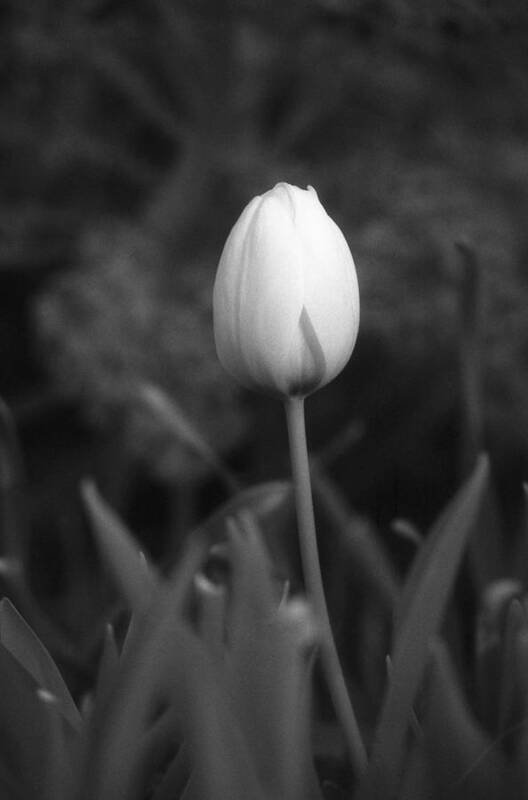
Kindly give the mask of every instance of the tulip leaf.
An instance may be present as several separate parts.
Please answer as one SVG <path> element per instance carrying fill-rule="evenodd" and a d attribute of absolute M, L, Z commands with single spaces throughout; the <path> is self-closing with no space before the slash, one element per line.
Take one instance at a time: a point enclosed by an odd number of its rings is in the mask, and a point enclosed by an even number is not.
<path fill-rule="evenodd" d="M 396 639 L 415 602 L 417 591 L 429 569 L 433 568 L 437 558 L 437 551 L 453 549 L 461 555 L 474 528 L 488 482 L 489 464 L 487 456 L 481 456 L 471 476 L 440 515 L 418 551 L 404 583 L 402 594 L 395 613 L 394 624 Z M 440 575 L 437 580 L 440 584 L 445 583 Z"/>
<path fill-rule="evenodd" d="M 230 706 L 228 694 L 217 673 L 210 669 L 210 663 L 194 644 L 186 653 L 191 656 L 193 665 L 192 682 L 187 684 L 186 698 L 188 702 L 187 712 L 190 723 L 190 743 L 194 768 L 188 785 L 181 800 L 219 800 L 224 797 L 233 800 L 271 800 L 272 796 L 265 793 L 257 778 L 247 741 Z M 291 800 L 287 795 L 282 795 L 287 800 Z"/>
<path fill-rule="evenodd" d="M 117 796 L 135 800 L 143 799 L 147 780 L 144 743 L 145 737 L 160 698 L 164 697 L 170 706 L 172 723 L 166 734 L 172 740 L 185 740 L 189 746 L 193 778 L 184 796 L 210 800 L 227 797 L 237 800 L 265 800 L 253 774 L 244 743 L 229 709 L 220 676 L 212 670 L 205 648 L 182 622 L 178 612 L 174 609 L 170 591 L 162 591 L 144 616 L 122 660 L 119 681 L 114 688 L 105 713 L 95 712 L 85 765 L 85 791 L 83 796 L 88 800 L 114 800 Z"/>
<path fill-rule="evenodd" d="M 81 722 L 80 714 L 60 673 L 54 661 L 40 640 L 7 598 L 3 598 L 0 604 L 0 642 L 30 674 L 40 687 L 50 693 L 56 700 L 64 717 L 75 730 L 79 729 Z"/>
<path fill-rule="evenodd" d="M 160 616 L 159 597 L 137 620 L 128 640 L 126 651 L 122 653 L 117 680 L 112 685 L 105 703 L 96 704 L 89 721 L 83 771 L 84 799 L 89 800 L 109 800 L 116 797 L 125 797 L 129 800 L 139 800 L 145 795 L 143 753 L 142 743 L 150 722 L 156 714 L 156 691 L 161 692 L 167 681 L 167 660 L 170 654 L 177 663 L 181 655 L 176 660 L 170 632 L 165 628 L 160 632 Z M 176 638 L 176 632 L 172 631 L 172 638 Z"/>
<path fill-rule="evenodd" d="M 395 795 L 402 772 L 406 743 L 406 736 L 416 694 L 420 686 L 429 654 L 429 643 L 438 630 L 467 541 L 473 527 L 488 477 L 489 467 L 487 458 L 481 457 L 471 477 L 451 502 L 429 535 L 417 556 L 403 592 L 395 643 L 391 660 L 391 674 L 375 735 L 367 772 L 359 787 L 357 800 L 387 800 Z"/>
<path fill-rule="evenodd" d="M 189 765 L 188 754 L 186 748 L 182 746 L 168 767 L 154 793 L 152 800 L 175 800 L 175 798 L 180 798 L 189 780 Z"/>
<path fill-rule="evenodd" d="M 414 739 L 410 745 L 405 765 L 400 789 L 398 793 L 398 798 L 402 800 L 433 800 L 437 797 L 433 783 L 430 768 L 429 760 L 425 751 L 423 736 Z"/>
<path fill-rule="evenodd" d="M 118 517 L 102 499 L 92 483 L 86 481 L 82 486 L 82 495 L 91 521 L 94 534 L 103 560 L 111 572 L 123 596 L 133 611 L 141 613 L 146 609 L 156 589 L 157 582 L 153 567 L 148 563 L 132 536 Z"/>
<path fill-rule="evenodd" d="M 432 661 L 425 692 L 425 712 L 421 721 L 432 776 L 440 796 L 461 800 L 479 800 L 483 797 L 498 800 L 506 794 L 506 781 L 507 775 L 506 762 L 497 742 L 493 743 L 474 718 L 462 694 L 449 653 L 444 643 L 438 639 L 432 649 Z"/>
<path fill-rule="evenodd" d="M 504 555 L 504 537 L 501 525 L 500 511 L 496 494 L 493 484 L 489 484 L 483 496 L 482 504 L 474 530 L 474 534 L 470 538 L 468 552 L 468 561 L 475 590 L 480 596 L 489 584 L 507 573 Z"/>
<path fill-rule="evenodd" d="M 528 581 L 528 483 L 524 483 L 523 487 L 524 505 L 519 527 L 521 529 L 517 531 L 517 545 L 511 548 L 511 555 L 508 565 L 509 569 L 507 573 L 517 578 L 525 585 Z"/>
<path fill-rule="evenodd" d="M 313 798 L 321 797 L 314 769 L 309 741 L 310 721 L 310 690 L 311 672 L 303 639 L 303 626 L 289 616 L 292 607 L 286 598 L 279 604 L 278 591 L 271 578 L 268 555 L 258 530 L 247 517 L 231 524 L 230 549 L 233 564 L 229 615 L 227 624 L 228 658 L 226 665 L 228 685 L 232 685 L 231 694 L 235 699 L 236 716 L 255 759 L 257 774 L 271 796 Z"/>
<path fill-rule="evenodd" d="M 272 557 L 274 568 L 284 578 L 290 577 L 291 571 L 292 556 L 290 546 L 295 540 L 291 533 L 295 529 L 293 523 L 293 512 L 291 484 L 287 481 L 273 481 L 256 485 L 240 492 L 218 509 L 209 517 L 192 533 L 190 538 L 193 539 L 200 535 L 210 543 L 224 541 L 226 537 L 226 523 L 229 518 L 235 518 L 245 512 L 249 512 L 257 523 L 265 538 L 267 547 Z"/>
<path fill-rule="evenodd" d="M 215 471 L 224 482 L 230 492 L 236 492 L 240 489 L 237 479 L 205 439 L 180 406 L 159 387 L 149 384 L 145 384 L 139 390 L 140 398 L 176 438 L 199 456 L 205 464 Z"/>
<path fill-rule="evenodd" d="M 519 581 L 504 577 L 489 584 L 481 599 L 475 627 L 475 677 L 476 695 L 480 718 L 489 730 L 495 734 L 500 732 L 499 722 L 501 711 L 502 664 L 504 659 L 511 660 L 512 636 L 517 639 L 518 630 L 506 630 L 513 599 L 522 596 L 523 588 Z M 523 614 L 521 603 L 513 608 Z M 514 679 L 514 674 L 510 674 L 510 679 Z"/>
<path fill-rule="evenodd" d="M 197 627 L 200 638 L 206 643 L 212 656 L 221 663 L 224 656 L 225 637 L 226 629 L 227 593 L 225 587 L 208 579 L 205 575 L 199 574 L 195 579 L 195 592 L 197 599 Z"/>
<path fill-rule="evenodd" d="M 528 636 L 528 621 L 525 609 L 520 599 L 514 598 L 509 605 L 506 620 L 502 652 L 498 707 L 498 731 L 502 738 L 503 747 L 509 749 L 514 743 L 518 728 L 526 711 L 526 704 L 524 700 L 524 681 L 523 670 L 525 666 L 519 658 L 519 642 Z"/>
<path fill-rule="evenodd" d="M 315 497 L 318 502 L 338 532 L 343 552 L 355 566 L 362 577 L 388 609 L 392 610 L 399 595 L 399 581 L 394 569 L 371 524 L 362 518 L 349 508 L 345 501 L 334 485 L 320 467 L 316 464 L 312 471 Z"/>
<path fill-rule="evenodd" d="M 56 703 L 56 698 L 44 690 L 38 689 L 37 695 L 41 703 L 46 704 L 49 729 L 48 734 L 48 745 L 49 753 L 47 779 L 48 793 L 47 800 L 70 800 L 78 776 L 77 771 L 79 755 L 79 749 L 80 737 L 72 735 L 69 727 Z"/>
<path fill-rule="evenodd" d="M 103 702 L 97 702 L 89 720 L 86 745 L 81 772 L 84 800 L 111 800 L 116 797 L 125 797 L 129 800 L 143 800 L 145 786 L 148 753 L 145 749 L 145 737 L 159 710 L 160 701 L 166 699 L 173 681 L 186 666 L 184 646 L 177 634 L 181 626 L 184 602 L 204 552 L 203 542 L 199 539 L 192 541 L 169 580 L 161 584 L 150 605 L 143 612 L 132 617 L 114 677 L 110 678 Z M 114 644 L 109 644 L 111 671 L 115 668 Z M 177 726 L 170 731 L 170 736 L 181 740 L 181 731 Z M 181 703 L 175 701 L 174 708 L 182 717 Z"/>
<path fill-rule="evenodd" d="M 55 769 L 58 755 L 61 762 L 72 761 L 69 748 L 66 753 L 66 731 L 62 727 L 58 753 L 55 745 L 58 739 L 53 735 L 52 727 L 55 721 L 62 719 L 50 705 L 39 697 L 40 688 L 34 679 L 4 646 L 0 645 L 0 773 L 12 776 L 12 782 L 21 787 L 21 795 L 25 798 L 33 797 L 45 800 L 60 800 L 60 796 L 56 795 Z"/>
<path fill-rule="evenodd" d="M 516 749 L 515 768 L 521 788 L 518 795 L 520 797 L 526 797 L 528 793 L 528 728 L 525 717 L 518 729 L 518 740 Z M 517 637 L 516 646 L 516 660 L 517 674 L 519 678 L 521 696 L 524 698 L 524 714 L 526 714 L 526 699 L 528 696 L 528 635 L 526 631 L 521 631 Z"/>
<path fill-rule="evenodd" d="M 225 534 L 225 522 L 228 517 L 234 518 L 242 511 L 247 510 L 253 515 L 260 525 L 270 516 L 280 508 L 291 495 L 291 484 L 287 481 L 271 481 L 251 487 L 240 492 L 214 512 L 206 521 L 200 524 L 199 530 L 210 539 L 223 538 Z"/>
<path fill-rule="evenodd" d="M 96 703 L 105 703 L 108 697 L 116 678 L 119 665 L 119 654 L 112 625 L 108 625 L 106 629 L 101 653 L 98 666 L 95 693 Z"/>

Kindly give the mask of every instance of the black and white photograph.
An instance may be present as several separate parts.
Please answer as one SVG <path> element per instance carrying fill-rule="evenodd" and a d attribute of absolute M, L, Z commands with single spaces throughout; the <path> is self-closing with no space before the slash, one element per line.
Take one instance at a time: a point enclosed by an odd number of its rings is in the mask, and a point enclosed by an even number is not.
<path fill-rule="evenodd" d="M 528 800 L 528 2 L 518 0 L 0 0 L 0 800 Z"/>

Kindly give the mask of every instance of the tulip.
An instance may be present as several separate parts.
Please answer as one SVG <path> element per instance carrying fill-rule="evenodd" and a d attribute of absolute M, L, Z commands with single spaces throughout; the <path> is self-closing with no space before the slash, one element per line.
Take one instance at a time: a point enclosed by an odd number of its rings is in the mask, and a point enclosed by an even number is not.
<path fill-rule="evenodd" d="M 215 339 L 219 358 L 226 370 L 245 386 L 285 396 L 305 396 L 332 380 L 346 364 L 354 348 L 359 324 L 359 293 L 353 258 L 341 230 L 326 213 L 313 188 L 303 189 L 284 183 L 280 183 L 261 196 L 255 197 L 246 207 L 230 233 L 220 259 L 214 289 L 213 303 Z"/>
<path fill-rule="evenodd" d="M 326 213 L 313 188 L 303 189 L 279 182 L 273 189 L 249 202 L 230 233 L 220 259 L 214 288 L 213 305 L 215 337 L 218 357 L 227 370 L 246 387 L 260 389 L 283 397 L 287 421 L 300 552 L 306 589 L 314 615 L 314 628 L 318 633 L 322 665 L 355 772 L 359 776 L 365 772 L 367 761 L 366 752 L 343 674 L 330 623 L 319 561 L 304 414 L 305 397 L 334 378 L 346 364 L 354 348 L 359 324 L 359 294 L 354 262 L 342 232 Z"/>

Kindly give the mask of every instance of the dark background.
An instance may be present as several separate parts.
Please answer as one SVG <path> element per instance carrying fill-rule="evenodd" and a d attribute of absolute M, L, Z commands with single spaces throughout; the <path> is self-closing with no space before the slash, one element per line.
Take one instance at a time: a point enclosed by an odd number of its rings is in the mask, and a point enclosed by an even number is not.
<path fill-rule="evenodd" d="M 25 461 L 25 511 L 29 517 L 27 555 L 35 593 L 70 632 L 89 627 L 99 580 L 78 497 L 78 480 L 89 474 L 156 558 L 226 496 L 221 481 L 138 400 L 138 386 L 147 381 L 160 385 L 245 484 L 288 475 L 285 427 L 278 403 L 239 391 L 215 360 L 210 300 L 216 266 L 227 233 L 248 200 L 282 180 L 316 188 L 322 202 L 344 231 L 357 263 L 363 317 L 355 355 L 340 378 L 308 401 L 309 436 L 315 452 L 326 452 L 329 472 L 353 506 L 372 517 L 393 550 L 393 518 L 407 518 L 423 530 L 471 467 L 478 449 L 489 449 L 506 528 L 516 526 L 528 454 L 528 231 L 528 21 L 523 2 L 478 0 L 412 2 L 408 0 L 284 0 L 280 3 L 245 0 L 48 0 L 4 0 L 0 12 L 0 391 L 15 417 Z"/>

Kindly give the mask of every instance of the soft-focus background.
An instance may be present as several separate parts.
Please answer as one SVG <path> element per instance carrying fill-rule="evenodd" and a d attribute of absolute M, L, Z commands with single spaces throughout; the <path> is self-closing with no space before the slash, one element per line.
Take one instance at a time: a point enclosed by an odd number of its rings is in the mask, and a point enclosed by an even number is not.
<path fill-rule="evenodd" d="M 30 521 L 26 552 L 36 596 L 70 633 L 78 633 L 96 615 L 97 571 L 78 498 L 78 480 L 90 474 L 156 558 L 227 495 L 221 479 L 153 413 L 140 394 L 144 382 L 160 385 L 177 405 L 179 415 L 205 437 L 244 485 L 288 475 L 285 427 L 278 403 L 239 391 L 217 364 L 212 336 L 211 295 L 217 261 L 229 229 L 248 200 L 282 180 L 315 187 L 325 207 L 343 229 L 356 260 L 362 298 L 362 323 L 356 352 L 341 378 L 308 401 L 309 440 L 352 505 L 375 520 L 388 547 L 400 555 L 393 530 L 395 518 L 426 527 L 465 474 L 482 446 L 490 450 L 503 513 L 512 526 L 516 522 L 528 454 L 528 16 L 522 0 L 281 0 L 5 0 L 0 11 L 0 309 L 0 391 L 15 416 L 26 464 L 26 511 Z"/>

